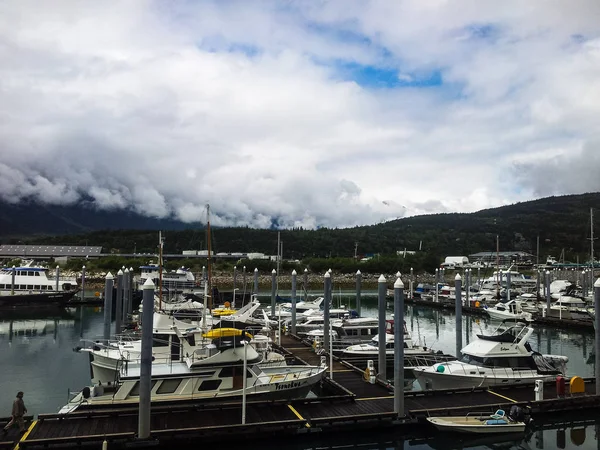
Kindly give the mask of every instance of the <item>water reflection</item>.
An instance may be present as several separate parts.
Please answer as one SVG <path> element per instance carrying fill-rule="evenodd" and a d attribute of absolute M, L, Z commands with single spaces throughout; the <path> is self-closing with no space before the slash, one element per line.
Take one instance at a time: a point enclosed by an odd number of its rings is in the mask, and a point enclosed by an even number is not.
<path fill-rule="evenodd" d="M 349 433 L 340 433 L 330 436 L 295 438 L 293 442 L 286 443 L 279 441 L 272 444 L 244 445 L 246 450 L 270 449 L 293 450 L 322 450 L 361 449 L 365 450 L 394 449 L 435 449 L 439 450 L 462 449 L 473 449 L 477 450 L 490 449 L 521 449 L 525 450 L 542 449 L 563 449 L 567 450 L 582 449 L 596 449 L 600 448 L 598 441 L 598 431 L 600 427 L 600 420 L 586 420 L 582 418 L 572 420 L 568 422 L 553 422 L 551 418 L 543 426 L 534 424 L 525 433 L 515 434 L 500 434 L 487 436 L 477 435 L 463 435 L 448 433 L 440 433 L 421 428 L 418 433 L 413 436 L 399 437 L 397 432 L 387 431 L 374 432 L 366 430 Z"/>

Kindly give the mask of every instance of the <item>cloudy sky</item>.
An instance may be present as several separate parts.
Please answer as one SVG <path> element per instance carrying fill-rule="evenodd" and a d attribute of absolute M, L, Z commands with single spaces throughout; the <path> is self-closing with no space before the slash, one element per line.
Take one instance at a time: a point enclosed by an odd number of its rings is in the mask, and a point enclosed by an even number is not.
<path fill-rule="evenodd" d="M 126 208 L 157 217 L 173 216 L 185 221 L 202 221 L 206 202 L 211 204 L 211 222 L 218 225 L 344 227 L 427 213 L 472 211 L 551 195 L 600 191 L 600 4 L 599 0 L 466 1 L 435 0 L 177 1 L 14 1 L 0 2 L 0 198 L 15 203 L 27 198 L 53 204 L 69 204 L 91 199 L 98 208 Z"/>

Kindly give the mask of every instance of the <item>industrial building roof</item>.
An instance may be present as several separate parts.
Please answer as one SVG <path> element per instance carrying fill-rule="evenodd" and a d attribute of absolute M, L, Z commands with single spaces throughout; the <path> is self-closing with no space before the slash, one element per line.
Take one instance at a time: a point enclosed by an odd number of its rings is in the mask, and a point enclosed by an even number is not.
<path fill-rule="evenodd" d="M 0 245 L 0 256 L 38 257 L 49 256 L 47 257 L 64 256 L 99 256 L 103 247 L 97 246 L 78 246 L 58 245 L 54 246 L 44 245 Z"/>

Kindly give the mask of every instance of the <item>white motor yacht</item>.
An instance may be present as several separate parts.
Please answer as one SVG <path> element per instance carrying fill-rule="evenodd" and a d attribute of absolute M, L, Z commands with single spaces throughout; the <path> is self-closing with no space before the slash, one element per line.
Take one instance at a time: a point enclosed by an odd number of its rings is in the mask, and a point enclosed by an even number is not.
<path fill-rule="evenodd" d="M 539 379 L 546 381 L 554 380 L 556 376 L 565 373 L 565 368 L 568 357 L 556 355 L 543 355 L 533 350 L 527 341 L 533 332 L 533 328 L 520 323 L 507 329 L 498 328 L 493 335 L 478 335 L 476 340 L 465 346 L 462 350 L 462 358 L 459 360 L 412 368 L 415 377 L 424 389 L 445 389 L 515 385 L 531 383 Z"/>
<path fill-rule="evenodd" d="M 547 317 L 550 317 L 562 319 L 583 320 L 591 320 L 587 310 L 588 306 L 583 298 L 566 295 L 560 295 L 557 300 L 551 303 L 549 312 L 545 303 L 540 307 Z"/>
<path fill-rule="evenodd" d="M 324 362 L 318 366 L 305 366 L 261 367 L 262 355 L 246 342 L 243 336 L 229 336 L 212 340 L 211 344 L 195 351 L 180 362 L 152 364 L 151 379 L 151 403 L 156 404 L 169 404 L 187 402 L 200 402 L 204 400 L 240 398 L 243 394 L 244 377 L 246 380 L 246 395 L 253 399 L 260 398 L 281 398 L 288 399 L 305 397 L 315 384 L 321 381 L 327 368 Z M 110 386 L 98 385 L 86 387 L 61 408 L 59 413 L 68 413 L 85 409 L 96 409 L 134 406 L 139 404 L 141 365 L 124 365 L 120 370 L 116 383 Z M 243 372 L 244 359 L 247 363 L 247 373 Z"/>
<path fill-rule="evenodd" d="M 349 346 L 341 353 L 345 356 L 361 356 L 377 358 L 379 352 L 380 340 L 380 336 L 378 333 L 369 343 L 358 344 Z M 433 354 L 433 350 L 423 346 L 421 346 L 412 342 L 412 338 L 405 325 L 404 330 L 404 356 L 417 356 Z M 393 333 L 385 333 L 385 339 L 386 355 L 394 355 L 395 338 Z"/>

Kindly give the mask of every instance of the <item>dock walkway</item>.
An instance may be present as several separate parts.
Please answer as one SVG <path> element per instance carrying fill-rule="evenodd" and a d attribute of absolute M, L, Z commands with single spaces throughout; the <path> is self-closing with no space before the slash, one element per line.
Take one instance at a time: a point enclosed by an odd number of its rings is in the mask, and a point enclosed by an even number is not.
<path fill-rule="evenodd" d="M 393 428 L 401 435 L 426 426 L 420 418 L 429 415 L 461 414 L 471 411 L 493 411 L 499 408 L 508 409 L 514 404 L 531 407 L 532 415 L 571 411 L 597 407 L 600 403 L 600 396 L 595 395 L 595 386 L 592 380 L 586 380 L 586 394 L 557 398 L 555 385 L 551 383 L 545 385 L 543 401 L 535 402 L 533 386 L 506 387 L 495 389 L 486 388 L 404 392 L 404 417 L 400 418 L 394 413 L 393 398 L 393 387 L 379 381 L 374 384 L 365 381 L 363 370 L 337 357 L 333 357 L 332 373 L 334 379 L 325 378 L 316 397 L 286 401 L 248 401 L 245 425 L 241 425 L 242 412 L 240 402 L 205 403 L 152 407 L 151 440 L 137 441 L 138 408 L 124 408 L 75 412 L 67 415 L 43 414 L 30 421 L 27 432 L 21 437 L 14 429 L 0 443 L 0 448 L 29 448 L 97 445 L 105 440 L 109 443 L 109 448 L 126 448 L 134 445 L 138 448 L 169 448 L 195 443 L 200 437 L 204 443 L 211 440 L 222 442 L 238 440 L 263 439 L 273 436 L 293 435 L 297 436 L 339 430 L 348 432 L 365 428 Z M 281 351 L 296 364 L 318 364 L 322 357 L 294 336 L 282 336 Z"/>

